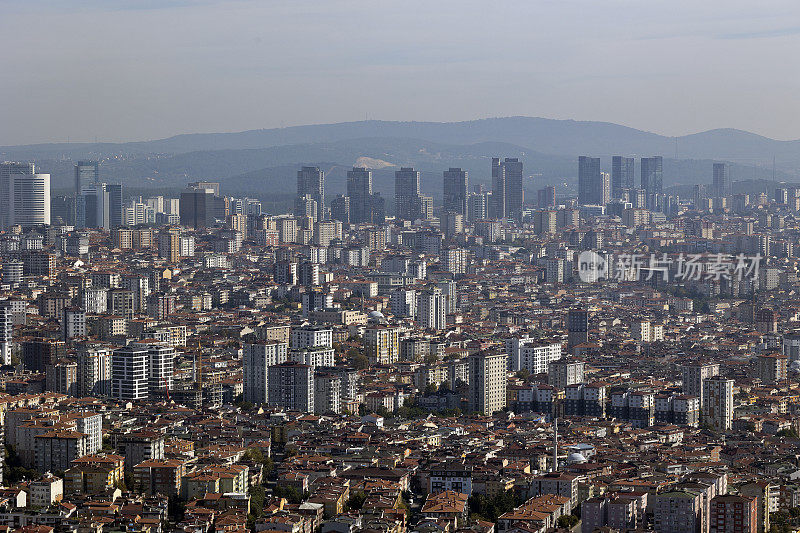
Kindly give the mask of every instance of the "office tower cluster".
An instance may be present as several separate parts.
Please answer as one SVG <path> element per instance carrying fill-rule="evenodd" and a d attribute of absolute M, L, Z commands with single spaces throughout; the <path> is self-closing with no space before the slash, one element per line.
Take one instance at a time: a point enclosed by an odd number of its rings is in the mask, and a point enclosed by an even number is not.
<path fill-rule="evenodd" d="M 433 198 L 422 195 L 420 189 L 420 172 L 408 167 L 404 167 L 395 172 L 395 215 L 397 219 L 410 221 L 421 220 L 427 220 L 433 218 Z"/>
<path fill-rule="evenodd" d="M 74 218 L 67 214 L 67 219 L 62 218 L 63 223 L 74 226 L 78 229 L 94 228 L 106 230 L 106 231 L 123 225 L 123 192 L 121 184 L 109 184 L 101 181 L 100 172 L 100 166 L 98 161 L 78 161 L 74 166 Z"/>
<path fill-rule="evenodd" d="M 354 167 L 347 174 L 347 192 L 349 212 L 349 222 L 355 224 L 384 224 L 386 215 L 385 199 L 377 193 L 373 193 L 373 180 L 372 171 L 363 167 Z"/>
<path fill-rule="evenodd" d="M 645 209 L 663 213 L 666 207 L 663 189 L 663 160 L 662 156 L 644 157 L 640 159 L 640 188 L 635 187 L 635 158 L 614 155 L 611 160 L 611 174 L 602 171 L 600 157 L 580 156 L 578 162 L 578 204 L 582 206 L 596 206 L 604 208 L 610 201 L 621 202 L 621 206 L 628 205 L 635 209 Z"/>
<path fill-rule="evenodd" d="M 295 203 L 295 215 L 299 217 L 304 217 L 308 216 L 312 217 L 314 222 L 321 222 L 327 219 L 325 201 L 325 173 L 317 167 L 304 166 L 297 173 L 297 191 Z"/>

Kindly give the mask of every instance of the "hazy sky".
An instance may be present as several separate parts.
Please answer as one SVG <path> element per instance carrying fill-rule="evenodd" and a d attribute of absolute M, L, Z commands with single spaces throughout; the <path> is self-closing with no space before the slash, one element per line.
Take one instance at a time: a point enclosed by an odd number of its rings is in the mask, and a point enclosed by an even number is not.
<path fill-rule="evenodd" d="M 495 116 L 521 115 L 611 121 L 671 136 L 720 127 L 736 127 L 780 139 L 800 139 L 800 68 L 800 5 L 797 1 L 637 0 L 410 1 L 268 0 L 241 1 L 143 0 L 0 0 L 0 145 L 55 141 L 145 140 L 189 132 L 229 131 L 365 119 L 452 121 Z"/>

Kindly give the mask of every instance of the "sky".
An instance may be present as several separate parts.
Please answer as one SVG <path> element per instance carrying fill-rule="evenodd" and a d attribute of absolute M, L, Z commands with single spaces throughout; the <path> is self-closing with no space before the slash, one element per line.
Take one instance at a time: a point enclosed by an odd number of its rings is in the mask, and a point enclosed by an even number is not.
<path fill-rule="evenodd" d="M 777 139 L 800 139 L 800 69 L 796 68 L 800 45 L 800 5 L 797 1 L 707 0 L 498 0 L 477 2 L 468 0 L 280 0 L 0 0 L 0 145 L 52 142 L 150 140 L 182 133 L 220 132 L 369 119 L 445 121 L 516 115 L 613 122 L 666 135 L 682 135 L 715 128 L 739 128 Z"/>

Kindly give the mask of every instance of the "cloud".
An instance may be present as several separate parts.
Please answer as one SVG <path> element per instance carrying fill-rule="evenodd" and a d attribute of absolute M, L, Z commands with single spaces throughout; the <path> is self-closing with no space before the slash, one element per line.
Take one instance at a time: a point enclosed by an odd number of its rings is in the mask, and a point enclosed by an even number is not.
<path fill-rule="evenodd" d="M 764 39 L 769 38 L 775 38 L 800 35 L 800 27 L 792 27 L 788 28 L 772 29 L 757 31 L 720 34 L 716 36 L 717 39 L 730 40 Z"/>

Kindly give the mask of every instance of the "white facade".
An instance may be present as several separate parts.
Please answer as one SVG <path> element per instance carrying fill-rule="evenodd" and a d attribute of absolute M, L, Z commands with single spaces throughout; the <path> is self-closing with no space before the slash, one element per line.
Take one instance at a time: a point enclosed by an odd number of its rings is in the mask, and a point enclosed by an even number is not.
<path fill-rule="evenodd" d="M 703 381 L 719 374 L 719 364 L 690 364 L 682 366 L 682 387 L 684 394 L 700 398 L 701 406 L 704 405 L 704 390 Z"/>
<path fill-rule="evenodd" d="M 102 447 L 102 415 L 95 413 L 90 414 L 82 414 L 75 418 L 77 432 L 85 433 L 87 436 L 86 453 L 91 454 L 98 452 Z"/>
<path fill-rule="evenodd" d="M 315 390 L 314 395 L 315 407 L 315 412 L 320 414 L 335 413 L 341 412 L 341 377 L 335 374 L 315 374 L 314 380 Z"/>
<path fill-rule="evenodd" d="M 149 359 L 147 348 L 131 346 L 113 351 L 112 359 L 112 397 L 119 400 L 128 401 L 133 401 L 147 399 L 149 395 L 148 369 Z"/>
<path fill-rule="evenodd" d="M 726 431 L 732 429 L 733 413 L 734 408 L 733 399 L 733 389 L 734 381 L 720 376 L 716 376 L 703 380 L 703 386 L 702 412 L 704 421 L 716 429 L 722 431 Z"/>
<path fill-rule="evenodd" d="M 333 345 L 332 336 L 332 329 L 315 326 L 303 326 L 292 328 L 290 334 L 290 348 L 294 350 L 298 349 L 318 347 L 329 347 Z"/>
<path fill-rule="evenodd" d="M 468 399 L 470 411 L 490 415 L 506 406 L 507 374 L 507 354 L 487 354 L 477 353 L 469 356 L 469 392 Z"/>
<path fill-rule="evenodd" d="M 550 362 L 556 361 L 562 357 L 562 347 L 560 342 L 547 342 L 531 337 L 507 338 L 504 344 L 509 362 L 509 370 L 516 372 L 524 369 L 533 374 L 544 373 L 548 372 Z"/>
<path fill-rule="evenodd" d="M 288 351 L 286 343 L 268 342 L 268 343 L 248 344 L 243 345 L 243 397 L 245 401 L 255 404 L 267 403 L 268 397 L 268 367 L 287 361 Z"/>
<path fill-rule="evenodd" d="M 289 353 L 289 360 L 314 367 L 323 366 L 334 366 L 335 362 L 335 352 L 333 348 L 323 347 L 305 348 L 296 350 L 292 349 Z"/>
<path fill-rule="evenodd" d="M 420 328 L 426 329 L 441 330 L 445 329 L 446 325 L 446 304 L 445 297 L 439 289 L 434 289 L 430 291 L 422 291 L 417 294 L 417 322 Z"/>
<path fill-rule="evenodd" d="M 584 370 L 585 364 L 581 361 L 572 361 L 563 359 L 549 362 L 548 375 L 550 384 L 559 389 L 565 388 L 571 385 L 582 383 L 584 382 Z"/>
<path fill-rule="evenodd" d="M 409 289 L 404 289 L 400 288 L 392 292 L 390 296 L 390 305 L 392 313 L 396 316 L 401 317 L 412 317 L 417 314 L 416 303 L 416 291 Z"/>
<path fill-rule="evenodd" d="M 68 308 L 63 309 L 62 330 L 65 341 L 71 339 L 78 337 L 84 337 L 87 335 L 86 326 L 86 313 L 82 309 Z"/>
<path fill-rule="evenodd" d="M 179 257 L 193 257 L 195 254 L 195 238 L 192 236 L 180 236 L 178 240 L 179 240 Z"/>
<path fill-rule="evenodd" d="M 445 270 L 454 274 L 465 274 L 469 263 L 469 251 L 464 249 L 456 248 L 458 249 L 448 249 L 442 252 L 441 261 L 442 259 L 442 265 Z"/>
<path fill-rule="evenodd" d="M 29 497 L 28 504 L 32 507 L 39 507 L 44 508 L 62 500 L 64 492 L 63 483 L 63 479 L 52 476 L 46 476 L 43 479 L 31 482 L 29 486 Z"/>
<path fill-rule="evenodd" d="M 35 165 L 32 163 L 10 162 L 4 162 L 0 164 L 0 229 L 4 229 L 14 224 L 12 207 L 13 199 L 12 176 L 21 175 L 25 175 L 32 176 L 35 172 Z"/>
<path fill-rule="evenodd" d="M 168 390 L 172 390 L 173 386 L 173 371 L 175 352 L 174 348 L 165 344 L 144 344 L 139 345 L 147 349 L 148 357 L 148 385 L 149 395 L 153 397 Z"/>
<path fill-rule="evenodd" d="M 7 300 L 0 303 L 0 363 L 7 365 L 11 364 L 13 328 L 13 314 L 10 305 L 7 305 Z"/>
<path fill-rule="evenodd" d="M 10 186 L 9 195 L 9 219 L 12 225 L 18 224 L 24 227 L 28 226 L 49 225 L 51 220 L 50 211 L 50 174 L 11 174 L 8 182 Z"/>
<path fill-rule="evenodd" d="M 80 397 L 94 396 L 105 397 L 111 396 L 111 384 L 112 356 L 110 350 L 103 348 L 91 348 L 79 351 L 77 359 L 78 385 L 78 393 Z"/>

